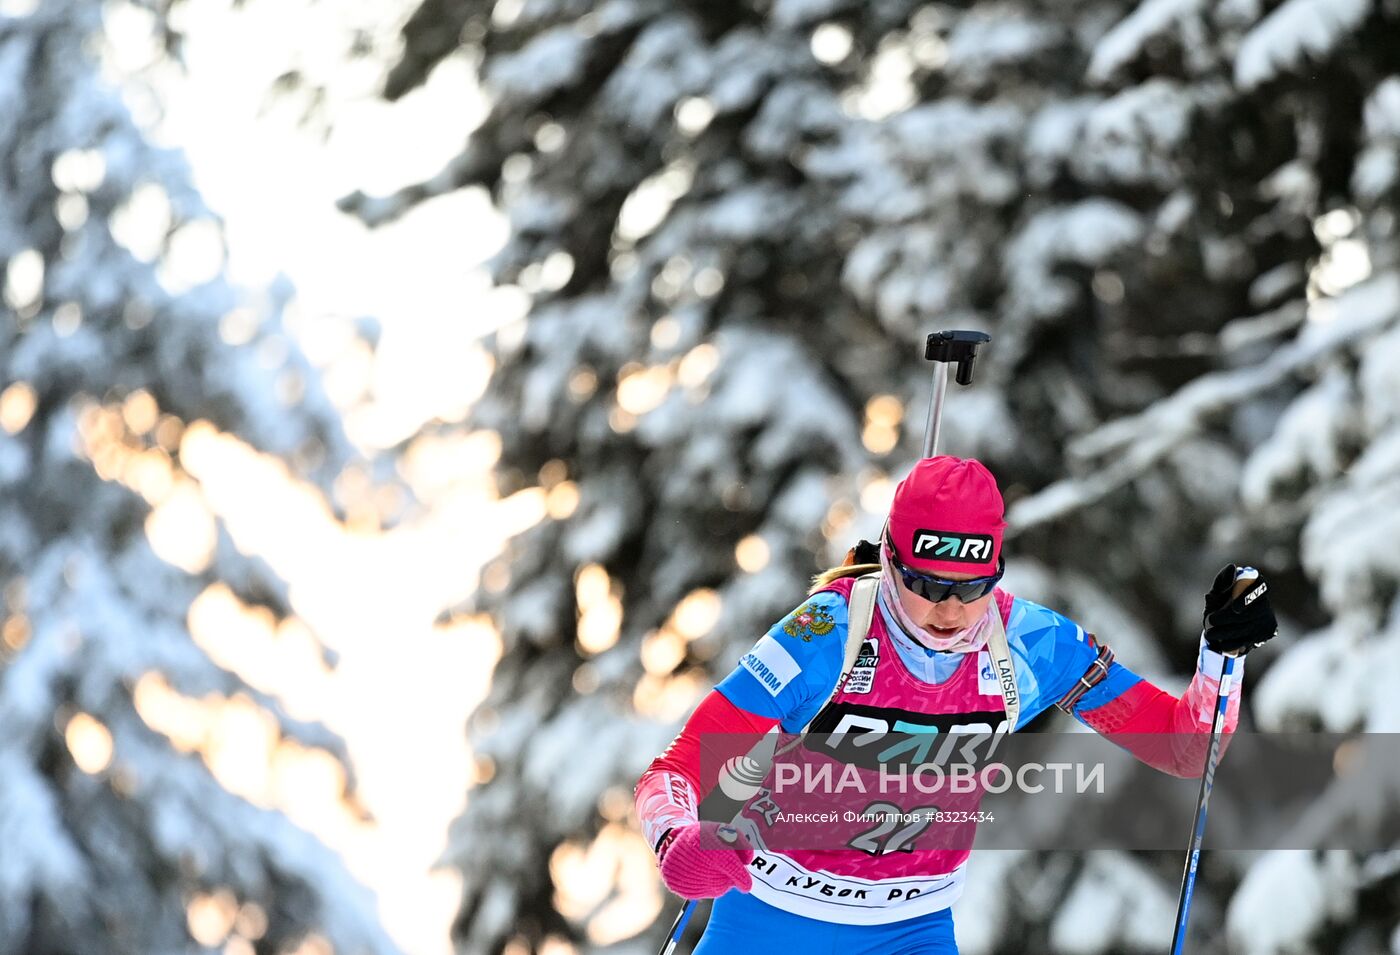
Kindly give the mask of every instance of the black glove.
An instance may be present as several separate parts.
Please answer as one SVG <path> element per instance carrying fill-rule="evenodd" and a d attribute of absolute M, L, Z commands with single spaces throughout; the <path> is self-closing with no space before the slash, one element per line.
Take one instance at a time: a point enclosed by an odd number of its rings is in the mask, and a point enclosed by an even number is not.
<path fill-rule="evenodd" d="M 1205 611 L 1203 617 L 1204 637 L 1209 648 L 1222 654 L 1241 655 L 1277 636 L 1277 621 L 1269 600 L 1267 583 L 1258 571 L 1249 567 L 1240 568 L 1230 563 L 1218 573 L 1209 592 L 1205 596 Z M 1246 582 L 1239 596 L 1233 595 L 1238 582 Z"/>

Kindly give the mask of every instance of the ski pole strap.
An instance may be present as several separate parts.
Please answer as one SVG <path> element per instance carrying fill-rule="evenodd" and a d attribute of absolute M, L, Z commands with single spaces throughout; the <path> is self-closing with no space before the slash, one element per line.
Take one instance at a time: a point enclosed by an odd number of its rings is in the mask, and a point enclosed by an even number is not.
<path fill-rule="evenodd" d="M 1100 645 L 1096 658 L 1085 673 L 1070 691 L 1065 694 L 1055 705 L 1066 713 L 1071 715 L 1075 705 L 1087 692 L 1107 678 L 1110 666 L 1114 657 L 1113 651 L 1106 645 Z M 1094 637 L 1090 635 L 1091 642 Z"/>

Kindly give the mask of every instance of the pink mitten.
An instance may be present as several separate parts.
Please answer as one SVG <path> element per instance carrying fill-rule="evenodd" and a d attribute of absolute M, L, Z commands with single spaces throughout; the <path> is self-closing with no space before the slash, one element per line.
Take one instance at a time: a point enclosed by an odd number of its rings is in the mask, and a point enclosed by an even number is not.
<path fill-rule="evenodd" d="M 676 894 L 688 899 L 717 898 L 735 886 L 745 893 L 752 888 L 752 880 L 746 869 L 754 857 L 754 852 L 745 836 L 732 827 L 712 822 L 697 822 L 675 828 L 663 839 L 659 851 L 660 869 L 664 884 Z"/>

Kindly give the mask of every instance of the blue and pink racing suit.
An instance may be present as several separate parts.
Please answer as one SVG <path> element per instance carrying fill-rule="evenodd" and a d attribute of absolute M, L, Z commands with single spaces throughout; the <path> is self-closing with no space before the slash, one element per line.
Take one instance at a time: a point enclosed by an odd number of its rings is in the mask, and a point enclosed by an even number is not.
<path fill-rule="evenodd" d="M 669 748 L 652 763 L 637 786 L 636 803 L 645 834 L 654 848 L 668 829 L 696 820 L 696 807 L 716 779 L 701 780 L 702 735 L 762 733 L 776 726 L 786 733 L 876 731 L 895 733 L 1005 731 L 1005 703 L 987 653 L 933 653 L 912 640 L 879 602 L 857 663 L 833 697 L 843 666 L 852 578 L 843 578 L 818 591 L 765 634 L 697 708 Z M 949 908 L 962 891 L 969 852 L 966 848 L 871 853 L 850 849 L 762 849 L 748 868 L 754 884 L 748 896 L 734 889 L 717 900 L 698 954 L 715 955 L 756 950 L 766 936 L 789 944 L 812 937 L 804 951 L 879 952 L 889 955 L 955 953 Z M 998 589 L 987 612 L 1001 615 L 1021 701 L 1016 730 L 1061 700 L 1076 718 L 1164 772 L 1187 778 L 1201 773 L 1203 747 L 1150 746 L 1152 734 L 1208 734 L 1224 659 L 1201 644 L 1195 675 L 1180 699 L 1158 688 L 1115 661 L 1093 687 L 1075 699 L 1070 695 L 1101 654 L 1093 636 L 1063 615 Z M 1243 660 L 1239 660 L 1229 698 L 1224 731 L 1232 733 L 1238 718 Z"/>

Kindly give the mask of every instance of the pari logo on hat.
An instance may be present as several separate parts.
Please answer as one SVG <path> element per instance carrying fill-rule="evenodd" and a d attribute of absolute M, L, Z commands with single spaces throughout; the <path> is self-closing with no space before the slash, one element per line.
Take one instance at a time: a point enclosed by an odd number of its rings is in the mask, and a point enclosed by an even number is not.
<path fill-rule="evenodd" d="M 938 559 L 969 563 L 983 563 L 992 558 L 996 551 L 995 540 L 988 534 L 966 534 L 920 529 L 915 533 L 912 554 L 913 558 Z"/>
<path fill-rule="evenodd" d="M 985 575 L 996 573 L 1005 522 L 1003 499 L 992 474 L 978 460 L 939 456 L 920 460 L 896 489 L 889 517 L 890 538 L 899 560 L 910 568 L 931 573 L 955 573 Z"/>

